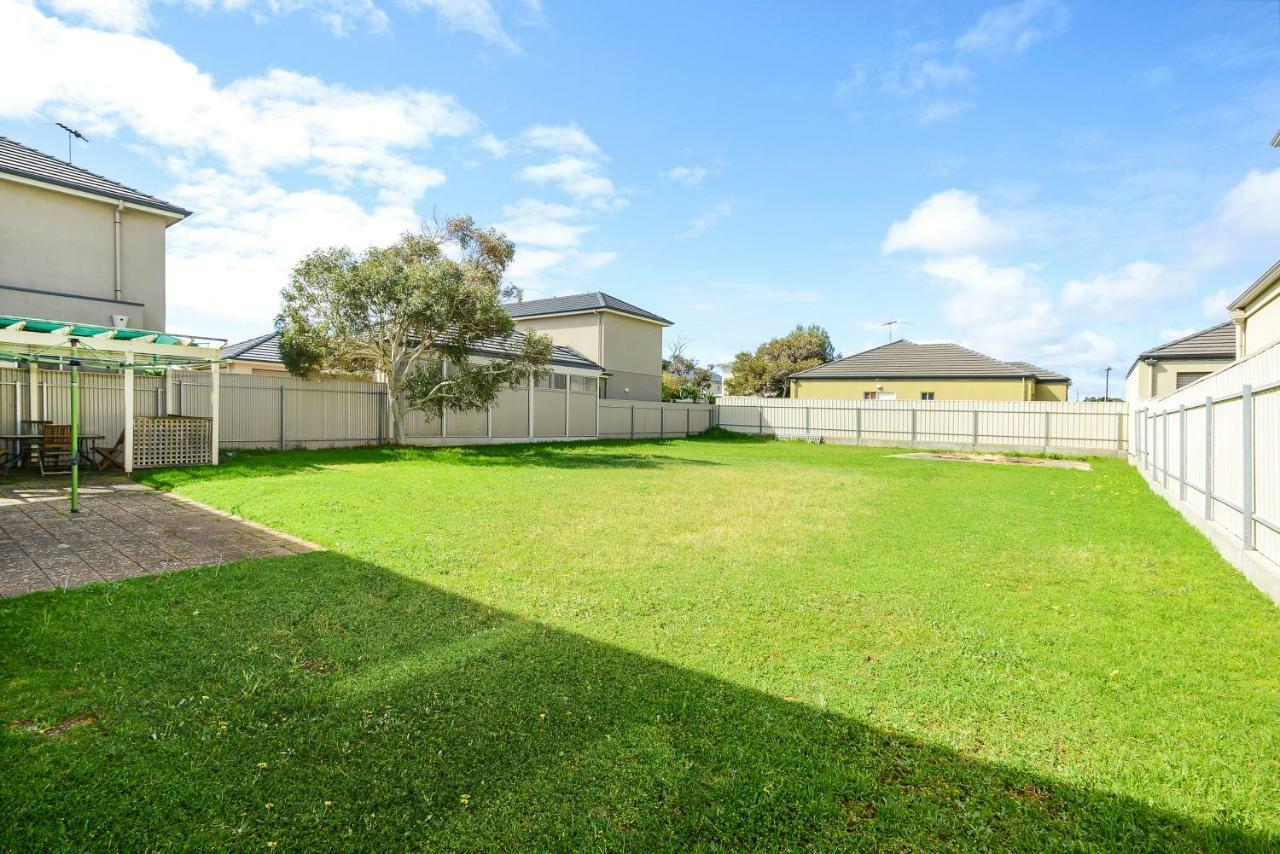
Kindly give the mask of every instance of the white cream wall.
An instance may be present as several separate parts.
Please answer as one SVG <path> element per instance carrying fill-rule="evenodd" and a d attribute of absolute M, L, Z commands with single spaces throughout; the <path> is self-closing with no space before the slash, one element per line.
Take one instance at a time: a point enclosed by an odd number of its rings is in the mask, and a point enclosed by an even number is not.
<path fill-rule="evenodd" d="M 602 314 L 604 325 L 604 348 L 602 364 L 611 375 L 607 389 L 607 398 L 656 401 L 661 400 L 662 327 L 657 324 L 610 313 Z"/>
<path fill-rule="evenodd" d="M 556 317 L 516 319 L 515 324 L 517 330 L 523 332 L 536 331 L 550 336 L 555 344 L 572 347 L 594 361 L 601 362 L 600 343 L 600 314 L 581 314 Z"/>
<path fill-rule="evenodd" d="M 1152 365 L 1141 361 L 1126 381 L 1126 400 L 1133 401 L 1162 397 L 1177 390 L 1177 376 L 1181 373 L 1211 373 L 1232 364 L 1231 358 L 1217 360 L 1185 361 L 1162 361 Z"/>
<path fill-rule="evenodd" d="M 1262 350 L 1280 339 L 1280 284 L 1276 284 L 1257 301 L 1258 307 L 1250 306 L 1244 325 L 1244 348 L 1240 358 L 1245 358 Z"/>
<path fill-rule="evenodd" d="M 165 329 L 165 218 L 128 208 L 122 212 L 121 243 L 122 295 L 115 300 L 115 205 L 0 179 L 0 311 L 26 316 L 109 325 L 113 314 L 129 315 L 131 326 L 160 330 Z"/>

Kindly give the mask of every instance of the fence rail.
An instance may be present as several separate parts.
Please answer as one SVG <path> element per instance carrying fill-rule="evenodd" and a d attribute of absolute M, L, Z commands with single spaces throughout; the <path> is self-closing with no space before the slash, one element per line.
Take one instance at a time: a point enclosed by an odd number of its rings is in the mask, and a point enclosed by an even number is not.
<path fill-rule="evenodd" d="M 1280 604 L 1280 341 L 1273 346 L 1164 397 L 1148 401 L 1134 408 L 1130 415 L 1134 443 L 1129 456 L 1156 492 L 1205 529 L 1223 552 L 1258 586 Z"/>
<path fill-rule="evenodd" d="M 762 435 L 815 434 L 830 440 L 858 444 L 886 444 L 982 450 L 1057 451 L 1097 454 L 1122 455 L 1127 447 L 1126 404 L 1116 403 L 843 400 L 722 397 L 717 402 L 717 424 L 725 429 Z"/>

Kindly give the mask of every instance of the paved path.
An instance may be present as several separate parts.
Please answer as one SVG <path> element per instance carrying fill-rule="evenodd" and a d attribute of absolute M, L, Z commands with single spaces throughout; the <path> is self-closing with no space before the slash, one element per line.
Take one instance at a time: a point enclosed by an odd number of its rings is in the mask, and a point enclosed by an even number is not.
<path fill-rule="evenodd" d="M 97 478 L 82 488 L 81 513 L 70 514 L 67 484 L 38 481 L 0 485 L 0 597 L 18 596 L 32 591 L 75 587 L 94 582 L 115 580 L 191 567 L 227 563 L 244 558 L 294 554 L 318 549 L 312 544 L 122 478 Z"/>

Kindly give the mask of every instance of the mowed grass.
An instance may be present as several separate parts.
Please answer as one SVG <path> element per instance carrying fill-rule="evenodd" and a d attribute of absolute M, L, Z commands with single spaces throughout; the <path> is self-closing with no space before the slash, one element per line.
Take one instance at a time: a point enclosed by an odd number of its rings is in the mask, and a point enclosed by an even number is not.
<path fill-rule="evenodd" d="M 242 456 L 219 468 L 152 473 L 149 482 L 320 543 L 330 552 L 229 565 L 0 602 L 1 848 L 24 851 L 57 848 L 636 849 L 1269 849 L 1280 846 L 1280 613 L 1118 460 L 1093 460 L 1093 472 L 899 459 L 888 449 L 803 445 L 716 435 L 686 441 L 428 450 L 359 450 Z"/>

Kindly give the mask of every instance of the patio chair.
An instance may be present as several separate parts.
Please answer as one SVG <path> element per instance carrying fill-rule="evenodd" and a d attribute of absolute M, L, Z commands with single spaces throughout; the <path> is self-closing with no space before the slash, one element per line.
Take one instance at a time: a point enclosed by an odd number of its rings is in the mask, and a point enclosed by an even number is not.
<path fill-rule="evenodd" d="M 71 425 L 43 424 L 41 432 L 41 441 L 37 457 L 42 476 L 52 473 L 65 473 L 70 471 L 73 454 L 71 443 Z"/>
<path fill-rule="evenodd" d="M 122 431 L 116 443 L 111 446 L 94 446 L 92 450 L 96 460 L 96 466 L 101 471 L 115 468 L 123 471 L 124 431 Z"/>

